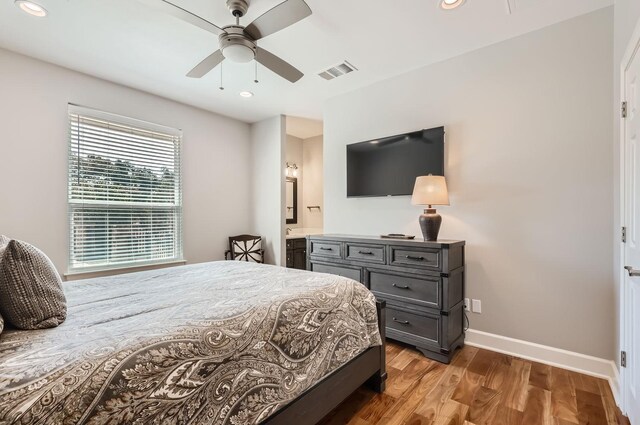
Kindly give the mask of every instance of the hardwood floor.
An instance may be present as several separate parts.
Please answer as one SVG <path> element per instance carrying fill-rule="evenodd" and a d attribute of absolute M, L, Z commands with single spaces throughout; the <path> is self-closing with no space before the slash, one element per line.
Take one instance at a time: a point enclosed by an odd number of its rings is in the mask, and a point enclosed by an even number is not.
<path fill-rule="evenodd" d="M 627 419 L 620 414 L 606 381 L 566 370 L 468 346 L 458 352 L 449 366 L 429 360 L 413 349 L 387 340 L 387 390 L 381 395 L 362 387 L 322 421 L 320 425 L 401 425 L 587 425 L 628 425 Z"/>

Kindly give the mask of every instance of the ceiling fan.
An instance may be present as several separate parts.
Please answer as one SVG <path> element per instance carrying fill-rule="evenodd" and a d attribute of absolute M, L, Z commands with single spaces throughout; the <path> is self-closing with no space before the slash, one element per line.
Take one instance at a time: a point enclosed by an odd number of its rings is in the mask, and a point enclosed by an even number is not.
<path fill-rule="evenodd" d="M 220 49 L 207 57 L 191 70 L 186 76 L 193 78 L 201 78 L 220 64 L 223 60 L 227 59 L 239 63 L 245 63 L 255 59 L 259 63 L 292 83 L 298 81 L 304 74 L 282 59 L 257 45 L 257 41 L 265 37 L 283 29 L 307 17 L 313 13 L 304 0 L 287 0 L 274 7 L 256 19 L 246 27 L 239 24 L 239 20 L 247 13 L 249 6 L 249 0 L 226 0 L 227 5 L 231 13 L 236 19 L 235 25 L 228 25 L 221 28 L 214 24 L 166 0 L 140 0 L 144 3 L 162 10 L 171 15 L 205 30 L 218 36 Z"/>

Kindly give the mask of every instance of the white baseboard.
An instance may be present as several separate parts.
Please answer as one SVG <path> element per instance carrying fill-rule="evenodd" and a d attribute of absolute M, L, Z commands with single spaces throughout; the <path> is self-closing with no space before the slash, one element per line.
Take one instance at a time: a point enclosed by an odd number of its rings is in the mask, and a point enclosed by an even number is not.
<path fill-rule="evenodd" d="M 619 376 L 617 367 L 613 361 L 599 358 L 539 344 L 471 329 L 467 329 L 464 344 L 522 358 L 600 378 L 606 379 L 609 383 L 616 402 L 620 407 L 619 394 Z"/>

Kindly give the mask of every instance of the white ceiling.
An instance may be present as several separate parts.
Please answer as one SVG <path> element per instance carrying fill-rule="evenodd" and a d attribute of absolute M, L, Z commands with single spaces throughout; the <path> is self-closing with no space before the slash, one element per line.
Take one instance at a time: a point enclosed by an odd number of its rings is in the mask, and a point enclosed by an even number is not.
<path fill-rule="evenodd" d="M 320 119 L 323 100 L 396 75 L 611 5 L 614 0 L 468 0 L 464 6 L 454 11 L 442 11 L 437 6 L 437 0 L 306 0 L 314 12 L 312 16 L 280 32 L 261 40 L 260 45 L 287 60 L 306 74 L 298 83 L 292 84 L 263 69 L 259 68 L 259 84 L 253 83 L 254 64 L 233 64 L 226 61 L 223 70 L 225 91 L 219 91 L 220 75 L 218 68 L 200 80 L 183 76 L 203 58 L 218 48 L 216 36 L 132 0 L 36 0 L 49 10 L 49 16 L 43 19 L 28 16 L 13 5 L 14 0 L 0 0 L 0 46 L 59 65 L 249 122 L 280 114 Z M 177 4 L 221 26 L 233 23 L 224 0 L 174 0 Z M 358 71 L 331 81 L 322 80 L 317 73 L 346 59 L 357 67 Z M 282 0 L 252 0 L 248 16 L 241 21 L 244 26 Z M 252 99 L 241 98 L 237 93 L 248 89 L 256 94 Z"/>
<path fill-rule="evenodd" d="M 286 116 L 286 134 L 302 139 L 306 139 L 318 136 L 323 134 L 323 122 L 318 120 L 304 118 L 291 116 Z"/>

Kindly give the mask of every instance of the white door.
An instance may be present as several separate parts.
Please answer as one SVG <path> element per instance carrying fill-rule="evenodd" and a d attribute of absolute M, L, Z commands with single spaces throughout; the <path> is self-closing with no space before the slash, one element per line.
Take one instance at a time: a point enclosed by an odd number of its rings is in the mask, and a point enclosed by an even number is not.
<path fill-rule="evenodd" d="M 627 228 L 627 241 L 624 252 L 624 261 L 626 270 L 624 274 L 623 302 L 625 303 L 625 325 L 626 332 L 625 344 L 627 367 L 624 388 L 627 412 L 632 425 L 640 425 L 640 107 L 638 98 L 640 87 L 640 53 L 636 51 L 625 71 L 625 78 L 624 85 L 627 104 L 627 117 L 624 122 L 625 176 L 625 224 Z"/>

